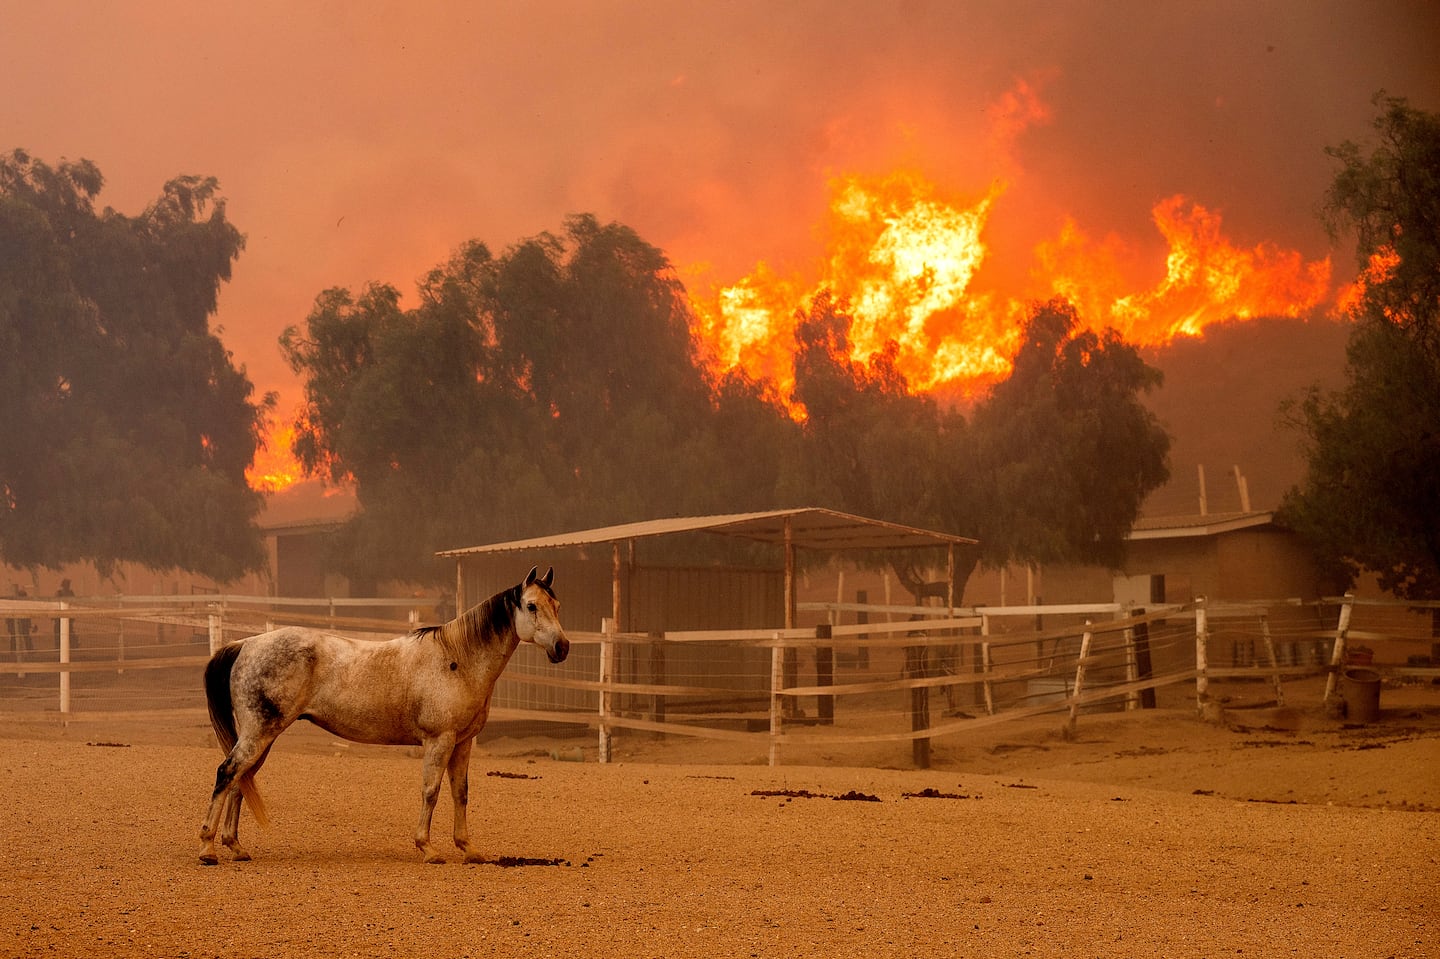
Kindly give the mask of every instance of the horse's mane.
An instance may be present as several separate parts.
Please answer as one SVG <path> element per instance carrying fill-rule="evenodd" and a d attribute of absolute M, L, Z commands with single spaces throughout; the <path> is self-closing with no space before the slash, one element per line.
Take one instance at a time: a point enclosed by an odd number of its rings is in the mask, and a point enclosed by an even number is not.
<path fill-rule="evenodd" d="M 518 586 L 506 589 L 458 615 L 454 621 L 455 630 L 446 629 L 449 624 L 419 627 L 413 633 L 418 637 L 431 636 L 453 655 L 466 646 L 477 645 L 481 647 L 487 646 L 508 632 L 513 622 L 513 610 L 518 607 L 522 587 Z"/>

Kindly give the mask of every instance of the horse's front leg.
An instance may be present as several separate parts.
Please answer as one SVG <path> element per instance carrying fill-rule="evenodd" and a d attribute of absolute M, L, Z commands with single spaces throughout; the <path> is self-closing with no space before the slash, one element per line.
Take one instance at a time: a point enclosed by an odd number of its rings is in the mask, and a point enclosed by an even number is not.
<path fill-rule="evenodd" d="M 443 777 L 455 749 L 454 733 L 446 733 L 423 742 L 422 803 L 414 841 L 427 863 L 442 863 L 446 860 L 430 843 L 431 825 L 435 806 L 442 783 Z"/>
<path fill-rule="evenodd" d="M 454 809 L 454 825 L 453 834 L 455 844 L 464 856 L 464 862 L 471 863 L 483 862 L 483 858 L 479 852 L 471 849 L 469 844 L 467 812 L 468 806 L 468 780 L 469 762 L 473 739 L 467 739 L 456 745 L 449 762 L 448 772 Z"/>

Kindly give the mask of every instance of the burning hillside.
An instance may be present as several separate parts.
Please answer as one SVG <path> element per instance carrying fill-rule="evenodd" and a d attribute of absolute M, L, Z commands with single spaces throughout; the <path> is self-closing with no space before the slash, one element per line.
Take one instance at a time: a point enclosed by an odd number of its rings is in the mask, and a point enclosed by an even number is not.
<path fill-rule="evenodd" d="M 1006 186 L 998 182 L 970 201 L 946 197 L 918 173 L 905 172 L 878 179 L 844 176 L 833 181 L 826 250 L 807 276 L 779 276 L 762 263 L 748 277 L 693 298 L 700 333 L 718 368 L 742 367 L 753 376 L 772 380 L 786 396 L 793 379 L 790 365 L 795 314 L 819 289 L 828 288 L 850 305 L 854 358 L 863 362 L 893 340 L 898 346 L 898 366 L 917 391 L 966 392 L 1006 374 L 1028 303 L 1061 295 L 1076 305 L 1083 321 L 1094 327 L 1110 326 L 1140 346 L 1160 346 L 1177 336 L 1198 336 L 1213 323 L 1264 316 L 1308 316 L 1332 298 L 1331 264 L 1264 241 L 1248 246 L 1225 236 L 1221 214 L 1179 194 L 1156 203 L 1151 217 L 1169 252 L 1162 263 L 1143 264 L 1133 246 L 1115 235 L 1094 241 L 1071 219 L 1035 250 L 1028 284 L 1013 291 L 991 288 L 984 281 L 986 224 L 1002 203 Z"/>

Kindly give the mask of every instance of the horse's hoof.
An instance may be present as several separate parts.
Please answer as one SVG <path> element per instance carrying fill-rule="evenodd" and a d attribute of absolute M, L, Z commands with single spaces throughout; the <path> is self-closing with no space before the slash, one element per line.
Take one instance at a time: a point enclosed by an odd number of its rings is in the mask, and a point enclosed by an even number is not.
<path fill-rule="evenodd" d="M 213 852 L 202 852 L 199 856 L 200 864 L 213 866 L 218 864 L 219 860 L 218 856 Z"/>
<path fill-rule="evenodd" d="M 446 860 L 445 857 L 437 853 L 438 854 L 431 854 L 426 856 L 424 860 L 425 864 L 445 864 Z"/>
<path fill-rule="evenodd" d="M 234 861 L 240 862 L 246 862 L 251 861 L 251 856 L 248 851 L 238 847 L 236 847 L 232 850 Z"/>
<path fill-rule="evenodd" d="M 484 856 L 480 853 L 471 851 L 467 851 L 464 855 L 464 862 L 467 864 L 481 864 L 485 862 Z"/>

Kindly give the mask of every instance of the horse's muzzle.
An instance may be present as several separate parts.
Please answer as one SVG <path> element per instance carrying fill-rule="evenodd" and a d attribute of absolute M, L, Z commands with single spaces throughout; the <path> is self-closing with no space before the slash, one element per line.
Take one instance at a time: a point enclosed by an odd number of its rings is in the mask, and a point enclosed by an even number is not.
<path fill-rule="evenodd" d="M 555 643 L 552 649 L 547 651 L 547 657 L 552 664 L 557 664 L 562 662 L 567 658 L 570 647 L 570 643 L 567 638 L 561 637 Z"/>

